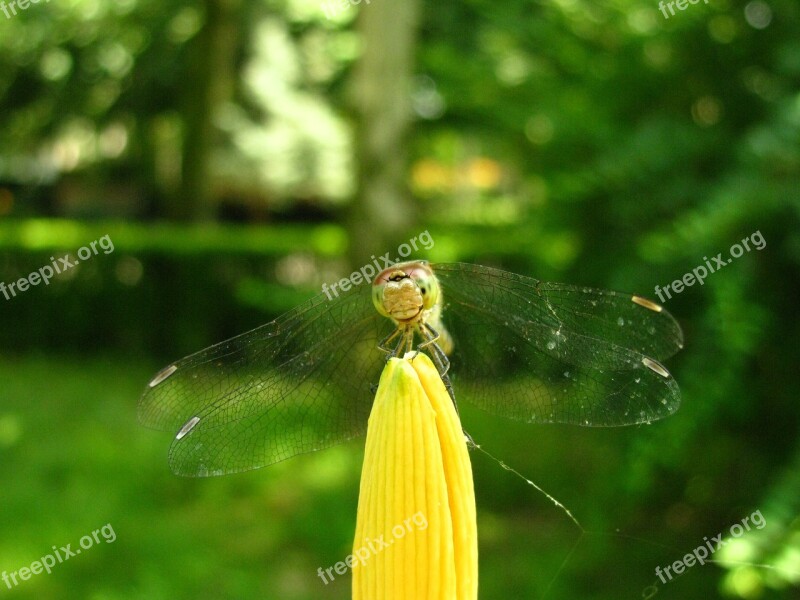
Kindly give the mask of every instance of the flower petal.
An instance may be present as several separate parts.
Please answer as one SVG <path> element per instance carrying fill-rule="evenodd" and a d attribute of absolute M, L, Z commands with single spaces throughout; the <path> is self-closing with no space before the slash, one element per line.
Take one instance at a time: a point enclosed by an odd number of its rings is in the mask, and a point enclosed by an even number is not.
<path fill-rule="evenodd" d="M 463 430 L 458 414 L 437 370 L 427 355 L 419 353 L 410 361 L 418 375 L 437 416 L 437 425 L 443 458 L 444 470 L 449 496 L 450 509 L 453 526 L 456 575 L 458 586 L 456 598 L 460 600 L 477 598 L 478 578 L 478 561 L 476 509 L 471 463 Z"/>
<path fill-rule="evenodd" d="M 391 358 L 384 369 L 369 420 L 353 554 L 364 559 L 353 566 L 353 600 L 473 600 L 477 598 L 477 539 L 471 469 L 465 441 L 452 402 L 428 357 L 421 354 L 414 360 Z"/>

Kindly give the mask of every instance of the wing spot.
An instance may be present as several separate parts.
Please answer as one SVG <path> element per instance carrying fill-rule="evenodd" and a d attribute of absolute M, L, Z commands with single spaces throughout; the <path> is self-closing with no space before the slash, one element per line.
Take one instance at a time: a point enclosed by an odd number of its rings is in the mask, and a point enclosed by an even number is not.
<path fill-rule="evenodd" d="M 659 363 L 647 357 L 642 358 L 642 362 L 645 366 L 664 378 L 669 378 L 669 372 Z"/>
<path fill-rule="evenodd" d="M 186 436 L 200 421 L 200 417 L 194 416 L 186 423 L 182 427 L 177 434 L 175 439 L 180 440 Z"/>
<path fill-rule="evenodd" d="M 149 387 L 152 388 L 159 384 L 165 380 L 173 374 L 177 369 L 177 365 L 171 365 L 158 372 L 154 378 L 149 382 Z"/>
<path fill-rule="evenodd" d="M 634 295 L 632 297 L 632 301 L 637 304 L 651 310 L 655 312 L 660 312 L 664 309 L 661 306 L 651 301 L 641 297 Z"/>

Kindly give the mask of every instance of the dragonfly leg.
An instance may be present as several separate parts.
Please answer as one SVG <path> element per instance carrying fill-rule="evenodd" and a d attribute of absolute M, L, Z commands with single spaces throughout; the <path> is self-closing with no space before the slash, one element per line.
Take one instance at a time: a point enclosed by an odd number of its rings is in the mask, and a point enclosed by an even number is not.
<path fill-rule="evenodd" d="M 398 328 L 395 333 L 388 338 L 389 341 L 397 334 L 402 334 L 393 349 L 381 348 L 388 351 L 388 355 L 387 359 L 399 356 L 405 347 L 405 352 L 409 351 L 411 347 L 411 343 L 413 340 L 413 331 Z"/>
<path fill-rule="evenodd" d="M 398 327 L 394 331 L 379 342 L 377 346 L 379 349 L 387 354 L 387 360 L 398 356 L 401 352 L 404 346 L 408 346 L 408 331 Z M 388 345 L 398 336 L 400 336 L 397 342 L 392 346 Z"/>
<path fill-rule="evenodd" d="M 395 330 L 378 343 L 378 348 L 391 356 L 396 356 L 397 352 L 397 347 L 393 348 L 389 347 L 388 345 L 394 338 L 400 334 L 402 330 L 400 328 L 396 328 Z"/>
<path fill-rule="evenodd" d="M 441 377 L 445 387 L 450 397 L 457 414 L 460 415 L 451 382 L 448 376 L 445 374 L 441 376 Z"/>
<path fill-rule="evenodd" d="M 425 347 L 435 342 L 440 339 L 440 334 L 432 327 L 426 323 L 421 323 L 419 327 L 422 334 L 426 341 L 419 345 L 420 349 L 421 348 Z"/>
<path fill-rule="evenodd" d="M 449 359 L 445 353 L 436 342 L 440 336 L 429 324 L 422 324 L 419 331 L 425 340 L 419 347 L 421 349 L 426 347 L 430 348 L 432 357 L 437 364 L 441 376 L 444 377 L 448 372 L 450 365 Z"/>
<path fill-rule="evenodd" d="M 447 374 L 450 365 L 450 361 L 444 352 L 437 344 L 438 335 L 426 323 L 419 328 L 420 334 L 427 340 L 422 344 L 420 344 L 419 348 L 427 347 L 431 358 L 435 365 L 458 414 L 458 408 L 451 382 Z"/>
<path fill-rule="evenodd" d="M 405 349 L 404 354 L 410 353 L 413 349 L 413 330 L 407 328 L 404 332 L 403 341 L 405 344 Z"/>

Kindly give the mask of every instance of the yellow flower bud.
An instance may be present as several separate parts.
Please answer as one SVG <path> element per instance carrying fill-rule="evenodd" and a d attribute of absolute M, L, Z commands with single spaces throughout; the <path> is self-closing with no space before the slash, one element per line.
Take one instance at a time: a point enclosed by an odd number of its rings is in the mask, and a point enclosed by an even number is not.
<path fill-rule="evenodd" d="M 470 458 L 458 415 L 437 371 L 428 356 L 422 353 L 410 353 L 402 359 L 393 358 L 388 361 L 382 375 L 369 421 L 361 484 L 353 555 L 357 561 L 353 568 L 353 600 L 477 600 L 478 577 L 476 511 Z"/>

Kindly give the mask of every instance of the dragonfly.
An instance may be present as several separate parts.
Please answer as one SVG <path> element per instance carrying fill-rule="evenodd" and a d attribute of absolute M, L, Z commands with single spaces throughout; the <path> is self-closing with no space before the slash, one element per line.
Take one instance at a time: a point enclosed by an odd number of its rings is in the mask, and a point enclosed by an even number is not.
<path fill-rule="evenodd" d="M 432 264 L 422 260 L 389 265 L 369 283 L 352 287 L 331 300 L 324 292 L 266 324 L 174 362 L 158 372 L 147 385 L 138 406 L 141 424 L 173 434 L 168 463 L 175 475 L 205 477 L 248 471 L 338 444 L 365 433 L 376 384 L 387 359 L 411 351 L 427 353 L 437 367 L 451 396 L 493 415 L 529 423 L 560 423 L 598 427 L 644 424 L 672 415 L 680 405 L 680 390 L 675 380 L 662 362 L 684 347 L 680 325 L 663 307 L 638 295 L 543 281 L 490 267 L 463 263 Z"/>

